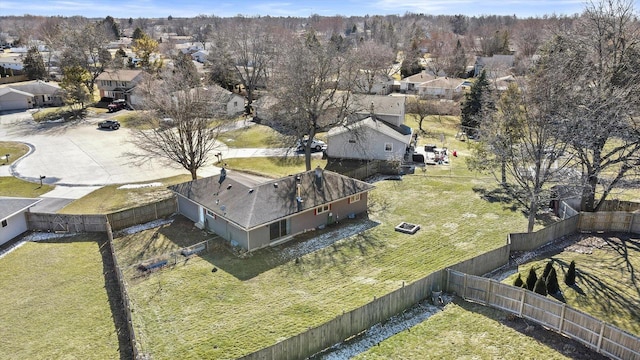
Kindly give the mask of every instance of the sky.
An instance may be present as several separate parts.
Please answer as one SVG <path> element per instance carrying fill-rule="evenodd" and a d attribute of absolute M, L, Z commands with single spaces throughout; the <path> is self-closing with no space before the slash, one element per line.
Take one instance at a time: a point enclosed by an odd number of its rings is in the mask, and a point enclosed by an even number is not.
<path fill-rule="evenodd" d="M 470 16 L 489 15 L 515 15 L 520 18 L 548 15 L 571 15 L 582 12 L 586 4 L 585 0 L 425 0 L 312 0 L 308 1 L 264 0 L 217 0 L 213 1 L 199 0 L 42 0 L 36 1 L 0 0 L 0 15 L 15 15 L 70 16 L 77 15 L 96 18 L 103 18 L 109 15 L 116 18 L 165 18 L 169 16 L 176 17 L 193 17 L 199 15 L 213 15 L 221 17 L 230 17 L 238 15 L 250 16 L 280 16 L 307 17 L 313 14 L 325 16 L 341 15 L 346 16 L 382 15 L 396 14 L 401 16 L 407 12 L 437 15 L 450 15 L 461 14 Z M 638 10 L 638 0 L 633 3 Z"/>

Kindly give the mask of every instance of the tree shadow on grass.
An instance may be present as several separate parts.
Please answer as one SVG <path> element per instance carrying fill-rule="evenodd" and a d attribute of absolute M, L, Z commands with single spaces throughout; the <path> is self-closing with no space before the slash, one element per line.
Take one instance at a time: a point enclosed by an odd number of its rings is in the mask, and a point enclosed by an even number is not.
<path fill-rule="evenodd" d="M 555 350 L 564 356 L 573 359 L 607 360 L 609 358 L 594 351 L 577 341 L 566 337 L 535 323 L 516 316 L 507 312 L 456 298 L 454 302 L 459 306 L 467 311 L 476 313 L 499 322 L 499 323 L 535 340 L 544 345 Z"/>
<path fill-rule="evenodd" d="M 510 191 L 506 188 L 502 187 L 497 187 L 493 189 L 489 190 L 483 187 L 473 187 L 473 191 L 481 196 L 482 199 L 491 203 L 500 203 L 504 205 L 503 208 L 508 209 L 512 211 L 524 211 L 524 209 L 520 203 L 517 200 L 512 191 Z"/>

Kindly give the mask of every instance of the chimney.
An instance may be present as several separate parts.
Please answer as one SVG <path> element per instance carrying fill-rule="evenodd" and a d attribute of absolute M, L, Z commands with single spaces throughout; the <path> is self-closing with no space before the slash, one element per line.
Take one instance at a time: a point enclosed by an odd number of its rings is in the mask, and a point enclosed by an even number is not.
<path fill-rule="evenodd" d="M 322 175 L 322 169 L 319 167 L 321 166 L 317 166 L 315 170 L 315 179 L 316 187 L 320 189 L 321 187 L 322 189 L 322 184 L 323 180 Z"/>

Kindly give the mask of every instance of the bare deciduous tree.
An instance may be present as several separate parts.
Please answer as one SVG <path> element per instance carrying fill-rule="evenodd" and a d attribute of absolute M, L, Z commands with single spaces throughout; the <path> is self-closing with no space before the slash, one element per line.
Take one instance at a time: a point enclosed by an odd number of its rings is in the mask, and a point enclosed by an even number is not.
<path fill-rule="evenodd" d="M 147 111 L 143 120 L 148 126 L 134 132 L 134 144 L 143 151 L 142 157 L 160 158 L 172 163 L 177 163 L 191 174 L 192 179 L 197 179 L 197 171 L 208 163 L 211 154 L 217 147 L 216 141 L 220 132 L 221 122 L 211 121 L 220 109 L 222 96 L 211 96 L 211 92 L 203 88 L 190 88 L 189 83 L 182 78 L 179 71 L 175 74 L 170 70 L 166 70 L 161 74 L 162 80 L 149 76 L 140 84 L 136 88 L 136 93 L 143 99 L 144 107 Z"/>
<path fill-rule="evenodd" d="M 396 56 L 391 48 L 385 45 L 379 44 L 373 41 L 363 41 L 358 44 L 354 50 L 354 60 L 359 66 L 359 70 L 357 76 L 357 80 L 355 84 L 355 90 L 367 94 L 373 94 L 375 84 L 389 81 L 393 75 L 394 63 Z"/>
<path fill-rule="evenodd" d="M 340 54 L 332 43 L 323 43 L 316 40 L 293 38 L 285 50 L 287 57 L 282 57 L 282 61 L 275 73 L 275 85 L 272 94 L 275 100 L 272 119 L 273 125 L 300 139 L 306 136 L 311 140 L 319 132 L 347 122 L 349 112 L 353 110 L 353 95 L 351 91 L 355 80 L 356 65 L 344 54 Z M 305 163 L 307 171 L 311 169 L 311 141 L 305 145 Z"/>
<path fill-rule="evenodd" d="M 640 124 L 638 120 L 638 109 L 640 105 L 640 75 L 636 70 L 640 64 L 640 32 L 632 0 L 604 0 L 598 3 L 590 3 L 580 18 L 574 22 L 572 32 L 557 35 L 546 51 L 540 66 L 542 75 L 537 85 L 552 88 L 558 117 L 565 126 L 565 141 L 570 144 L 583 174 L 582 211 L 597 211 L 611 192 L 632 170 L 640 165 Z"/>

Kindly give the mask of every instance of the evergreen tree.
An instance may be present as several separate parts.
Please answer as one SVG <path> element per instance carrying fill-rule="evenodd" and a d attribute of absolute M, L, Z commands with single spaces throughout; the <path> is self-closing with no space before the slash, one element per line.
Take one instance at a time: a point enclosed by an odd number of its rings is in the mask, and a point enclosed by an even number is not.
<path fill-rule="evenodd" d="M 139 27 L 136 27 L 136 28 L 133 33 L 132 38 L 135 40 L 141 39 L 145 34 L 144 33 Z"/>
<path fill-rule="evenodd" d="M 481 123 L 482 114 L 483 110 L 492 111 L 495 109 L 491 96 L 492 96 L 489 82 L 486 76 L 485 70 L 483 70 L 478 78 L 472 86 L 469 92 L 465 94 L 465 99 L 461 109 L 461 122 L 466 131 L 470 135 L 475 135 Z"/>
<path fill-rule="evenodd" d="M 455 77 L 463 78 L 467 78 L 467 69 L 466 71 L 467 63 L 467 58 L 466 53 L 459 39 L 457 39 L 456 46 L 453 55 L 452 63 L 451 65 L 450 74 Z"/>
<path fill-rule="evenodd" d="M 533 291 L 533 290 L 538 279 L 534 267 L 531 267 L 527 278 L 526 280 L 526 284 L 528 289 Z"/>
<path fill-rule="evenodd" d="M 30 80 L 41 80 L 47 78 L 47 73 L 45 65 L 42 56 L 36 47 L 32 45 L 29 49 L 23 61 L 23 67 L 25 72 L 27 76 Z"/>
<path fill-rule="evenodd" d="M 522 279 L 520 274 L 518 274 L 518 276 L 515 280 L 513 285 L 517 287 L 522 287 L 523 283 L 524 283 Z"/>
<path fill-rule="evenodd" d="M 543 271 L 542 278 L 545 279 L 547 278 L 550 272 L 553 267 L 553 265 L 552 261 L 549 261 L 545 266 L 544 270 Z"/>
<path fill-rule="evenodd" d="M 557 278 L 557 274 L 555 268 L 551 267 L 551 268 L 547 277 L 546 278 L 546 284 L 547 292 L 550 294 L 556 294 L 560 292 L 560 290 Z"/>
<path fill-rule="evenodd" d="M 565 276 L 565 283 L 566 285 L 571 286 L 575 285 L 575 278 L 576 274 L 575 265 L 575 261 L 571 261 L 569 268 Z"/>
<path fill-rule="evenodd" d="M 538 278 L 535 284 L 533 291 L 538 294 L 545 296 L 547 295 L 547 289 L 546 284 L 543 278 Z"/>

